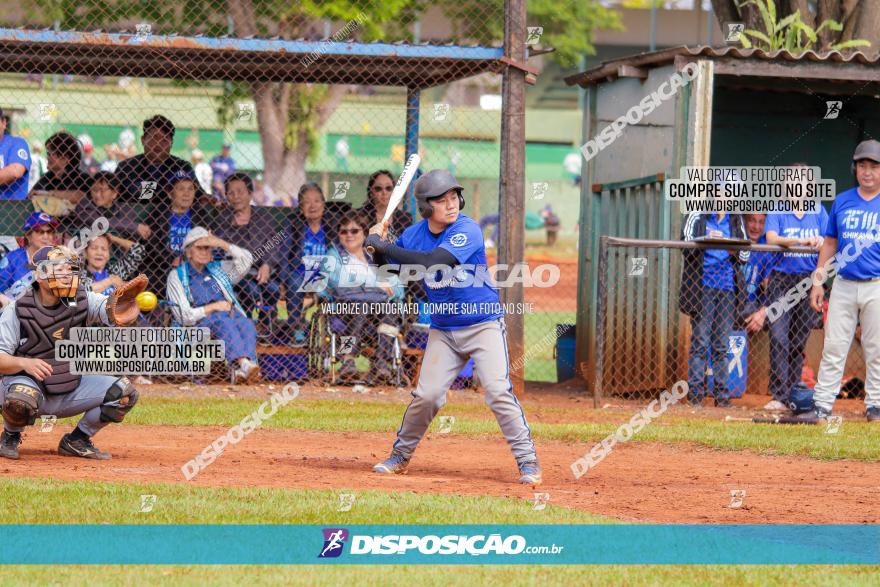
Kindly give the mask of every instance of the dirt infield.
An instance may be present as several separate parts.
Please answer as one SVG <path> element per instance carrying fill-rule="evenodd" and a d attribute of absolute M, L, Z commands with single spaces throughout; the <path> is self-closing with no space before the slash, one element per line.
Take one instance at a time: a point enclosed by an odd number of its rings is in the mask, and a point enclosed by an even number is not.
<path fill-rule="evenodd" d="M 538 447 L 545 471 L 545 483 L 540 490 L 550 494 L 550 503 L 628 521 L 682 523 L 880 523 L 880 503 L 876 498 L 876 479 L 880 478 L 880 463 L 845 461 L 828 462 L 796 457 L 761 456 L 746 451 L 730 452 L 678 444 L 631 443 L 618 446 L 601 465 L 580 480 L 575 480 L 568 465 L 583 453 L 584 446 L 543 440 Z M 224 454 L 190 483 L 201 486 L 230 486 L 405 491 L 480 496 L 518 497 L 532 502 L 535 490 L 515 484 L 516 469 L 505 443 L 499 437 L 428 436 L 420 446 L 407 476 L 387 477 L 371 473 L 371 465 L 385 456 L 393 438 L 390 433 L 331 433 L 288 430 L 257 430 Z M 228 429 L 219 427 L 121 426 L 109 427 L 98 438 L 98 446 L 115 454 L 112 461 L 98 462 L 61 457 L 54 453 L 61 435 L 69 427 L 58 427 L 50 433 L 27 430 L 19 461 L 0 461 L 2 475 L 77 480 L 186 483 L 179 467 Z M 733 489 L 747 491 L 741 508 L 729 508 Z"/>

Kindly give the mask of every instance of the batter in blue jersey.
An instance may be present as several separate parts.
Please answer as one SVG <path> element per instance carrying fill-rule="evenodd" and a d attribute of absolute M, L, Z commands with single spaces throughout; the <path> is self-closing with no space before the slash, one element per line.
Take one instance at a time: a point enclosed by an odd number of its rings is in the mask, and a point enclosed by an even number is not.
<path fill-rule="evenodd" d="M 521 406 L 512 391 L 505 328 L 497 290 L 475 274 L 485 274 L 486 259 L 484 242 L 479 224 L 459 212 L 464 207 L 463 188 L 447 170 L 434 170 L 420 177 L 415 186 L 415 195 L 423 220 L 406 230 L 394 244 L 386 241 L 387 223 L 374 226 L 364 244 L 376 250 L 375 261 L 381 265 L 387 260 L 403 265 L 414 265 L 426 268 L 443 267 L 425 276 L 424 283 L 430 305 L 437 310 L 431 312 L 431 328 L 416 389 L 405 413 L 390 457 L 373 468 L 378 473 L 405 473 L 414 451 L 436 415 L 446 402 L 447 391 L 468 360 L 473 358 L 475 371 L 485 391 L 485 400 L 494 413 L 519 467 L 521 483 L 535 486 L 543 481 L 528 423 Z"/>

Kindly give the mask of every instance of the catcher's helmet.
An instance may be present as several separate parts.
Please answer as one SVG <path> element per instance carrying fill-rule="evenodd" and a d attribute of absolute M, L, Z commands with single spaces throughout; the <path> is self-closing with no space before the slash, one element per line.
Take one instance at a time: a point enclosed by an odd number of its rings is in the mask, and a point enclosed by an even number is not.
<path fill-rule="evenodd" d="M 795 414 L 799 414 L 808 412 L 814 409 L 814 390 L 806 386 L 802 383 L 797 383 L 790 392 L 787 404 L 790 410 Z"/>
<path fill-rule="evenodd" d="M 42 247 L 33 255 L 32 266 L 35 272 L 37 282 L 49 288 L 52 293 L 60 298 L 69 305 L 75 306 L 76 293 L 79 286 L 82 273 L 82 265 L 80 256 L 70 248 L 60 245 Z"/>
<path fill-rule="evenodd" d="M 465 201 L 462 195 L 463 188 L 449 171 L 441 169 L 436 169 L 422 175 L 416 182 L 415 187 L 415 196 L 420 213 L 425 218 L 430 217 L 434 210 L 428 200 L 437 197 L 442 196 L 451 190 L 456 190 L 459 197 L 459 209 L 463 209 L 465 205 Z"/>

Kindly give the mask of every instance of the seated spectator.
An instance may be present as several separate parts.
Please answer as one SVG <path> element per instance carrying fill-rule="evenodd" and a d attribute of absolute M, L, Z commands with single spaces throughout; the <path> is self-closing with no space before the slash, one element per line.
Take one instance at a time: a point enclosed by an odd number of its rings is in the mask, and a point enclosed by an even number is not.
<path fill-rule="evenodd" d="M 377 224 L 382 221 L 394 186 L 396 181 L 390 171 L 380 170 L 375 172 L 369 177 L 367 187 L 367 199 L 365 204 L 360 208 L 360 212 L 366 217 L 371 224 Z M 392 241 L 401 235 L 405 229 L 411 225 L 413 220 L 410 214 L 405 211 L 402 207 L 398 207 L 391 216 L 389 223 L 389 232 L 394 236 L 388 236 Z"/>
<path fill-rule="evenodd" d="M 103 217 L 108 220 L 110 229 L 126 238 L 136 240 L 140 238 L 147 239 L 151 236 L 152 232 L 148 225 L 138 222 L 137 214 L 132 204 L 118 202 L 119 187 L 117 179 L 114 174 L 108 172 L 100 171 L 93 176 L 87 197 L 80 200 L 75 209 L 66 222 L 68 232 L 73 233 L 82 228 L 91 227 L 97 219 Z"/>
<path fill-rule="evenodd" d="M 86 270 L 82 278 L 82 282 L 87 291 L 109 295 L 119 286 L 136 276 L 146 252 L 145 246 L 141 243 L 125 239 L 106 232 L 91 239 L 84 252 Z M 112 256 L 114 243 L 125 252 L 119 257 Z"/>
<path fill-rule="evenodd" d="M 255 263 L 248 273 L 247 278 L 236 284 L 236 294 L 248 311 L 261 301 L 265 305 L 275 307 L 280 297 L 280 287 L 277 279 L 282 241 L 289 237 L 280 232 L 277 224 L 269 210 L 252 206 L 252 201 L 254 186 L 251 177 L 245 173 L 237 172 L 226 178 L 224 189 L 229 205 L 221 210 L 216 220 L 216 235 L 220 238 L 250 251 L 255 257 Z"/>
<path fill-rule="evenodd" d="M 23 227 L 23 236 L 17 239 L 20 247 L 8 253 L 0 262 L 0 304 L 5 307 L 9 303 L 24 294 L 33 281 L 34 276 L 29 266 L 34 255 L 40 248 L 55 245 L 56 233 L 59 222 L 49 215 L 43 212 L 33 212 L 28 217 Z"/>
<path fill-rule="evenodd" d="M 283 267 L 284 273 L 283 280 L 286 286 L 286 301 L 289 327 L 294 330 L 292 343 L 299 346 L 306 343 L 305 327 L 302 316 L 306 298 L 305 294 L 319 275 L 320 259 L 325 255 L 330 244 L 329 235 L 329 226 L 346 211 L 351 209 L 350 204 L 335 202 L 327 204 L 321 187 L 312 181 L 301 185 L 298 194 L 298 206 L 291 215 L 287 232 L 289 236 L 280 257 L 285 261 Z"/>
<path fill-rule="evenodd" d="M 404 287 L 394 275 L 386 282 L 379 282 L 371 257 L 363 247 L 369 228 L 368 219 L 354 209 L 344 213 L 338 224 L 334 241 L 321 265 L 321 275 L 327 279 L 327 287 L 317 292 L 320 297 L 336 302 L 362 303 L 366 304 L 402 300 L 404 296 Z M 391 367 L 394 339 L 399 333 L 401 323 L 400 314 L 371 315 L 366 310 L 349 316 L 333 315 L 330 320 L 330 327 L 336 334 L 354 336 L 354 343 L 343 357 L 340 369 L 340 379 L 344 381 L 355 381 L 361 376 L 354 362 L 359 350 L 368 341 L 375 342 L 376 352 L 371 368 L 370 380 L 374 383 L 391 383 L 394 377 Z"/>
<path fill-rule="evenodd" d="M 20 137 L 12 136 L 8 116 L 0 108 L 0 199 L 22 200 L 27 199 L 31 164 L 31 158 L 28 144 L 26 140 Z"/>
<path fill-rule="evenodd" d="M 256 352 L 256 330 L 254 324 L 248 317 L 236 298 L 233 287 L 245 275 L 252 264 L 253 258 L 250 252 L 210 234 L 207 229 L 196 225 L 187 235 L 183 243 L 186 260 L 170 273 L 167 282 L 167 297 L 176 321 L 184 327 L 209 327 L 213 338 L 225 341 L 225 356 L 233 376 L 233 383 L 243 382 L 252 383 L 259 377 Z M 218 261 L 211 260 L 213 248 L 220 248 L 232 256 L 232 260 Z"/>
<path fill-rule="evenodd" d="M 198 200 L 203 193 L 193 173 L 180 170 L 169 181 L 169 195 L 154 199 L 148 212 L 148 219 L 153 229 L 153 236 L 149 241 L 147 262 L 145 272 L 153 283 L 161 281 L 172 267 L 176 267 L 180 262 L 183 251 L 183 242 L 189 231 L 196 225 L 212 226 L 210 215 Z"/>
<path fill-rule="evenodd" d="M 81 170 L 90 176 L 92 176 L 99 171 L 100 163 L 94 158 L 94 146 L 92 142 L 82 142 L 83 154 L 84 155 L 81 161 L 80 166 Z"/>
<path fill-rule="evenodd" d="M 178 172 L 193 174 L 193 169 L 188 162 L 171 154 L 175 129 L 174 124 L 164 116 L 156 115 L 143 122 L 142 142 L 144 147 L 144 153 L 120 161 L 115 171 L 121 186 L 120 199 L 124 202 L 134 202 L 141 200 L 160 199 L 171 190 L 170 182 Z"/>
<path fill-rule="evenodd" d="M 37 181 L 29 195 L 30 199 L 53 198 L 68 201 L 68 205 L 62 206 L 65 214 L 76 205 L 89 190 L 91 183 L 91 177 L 81 170 L 82 153 L 80 145 L 76 138 L 70 133 L 63 131 L 50 136 L 46 143 L 48 166 L 48 172 Z M 58 214 L 63 213 L 61 208 L 54 210 Z"/>
<path fill-rule="evenodd" d="M 749 261 L 749 251 L 730 251 L 719 248 L 694 248 L 683 250 L 683 264 L 679 298 L 679 310 L 690 317 L 692 331 L 688 359 L 689 404 L 693 407 L 700 407 L 707 392 L 708 362 L 710 358 L 714 367 L 726 365 L 730 335 L 733 329 L 738 300 L 746 295 L 741 265 Z M 701 237 L 735 239 L 742 240 L 746 238 L 746 230 L 742 216 L 723 213 L 694 213 L 687 216 L 682 225 L 682 240 L 693 241 Z M 726 377 L 714 377 L 715 407 L 731 407 Z"/>

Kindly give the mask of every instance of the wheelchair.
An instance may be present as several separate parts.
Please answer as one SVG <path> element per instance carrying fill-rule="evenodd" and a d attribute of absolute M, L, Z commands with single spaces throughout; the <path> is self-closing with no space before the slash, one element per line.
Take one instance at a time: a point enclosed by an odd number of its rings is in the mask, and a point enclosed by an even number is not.
<path fill-rule="evenodd" d="M 333 315 L 326 313 L 319 302 L 310 319 L 308 331 L 308 375 L 310 380 L 332 385 L 339 381 L 339 363 L 348 349 L 347 335 L 336 332 L 332 325 Z M 389 327 L 394 329 L 389 367 L 393 377 L 389 383 L 397 387 L 401 387 L 408 384 L 408 379 L 404 373 L 405 347 L 405 332 L 403 327 Z M 378 355 L 378 336 L 389 335 L 391 330 L 386 327 L 383 335 L 378 331 L 387 325 L 377 325 L 378 317 L 369 323 L 371 345 L 359 345 L 358 352 L 373 361 Z M 368 377 L 362 383 L 373 384 Z"/>

